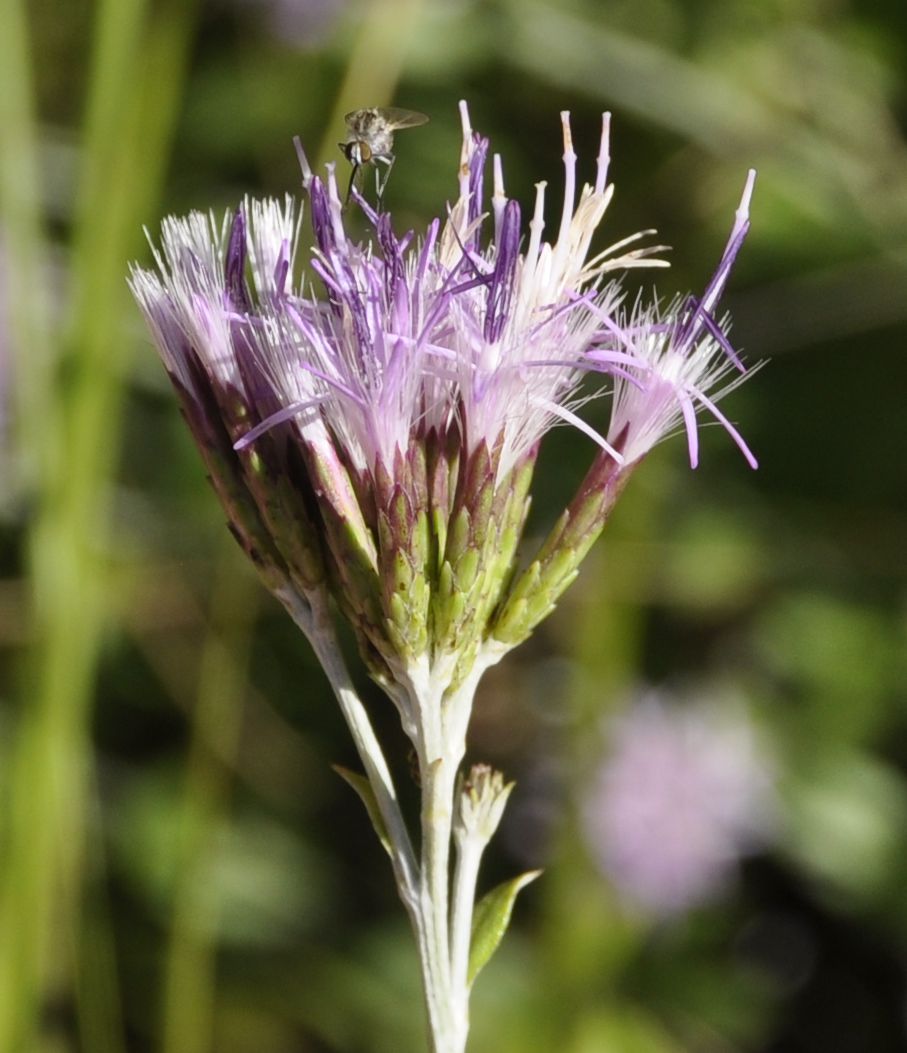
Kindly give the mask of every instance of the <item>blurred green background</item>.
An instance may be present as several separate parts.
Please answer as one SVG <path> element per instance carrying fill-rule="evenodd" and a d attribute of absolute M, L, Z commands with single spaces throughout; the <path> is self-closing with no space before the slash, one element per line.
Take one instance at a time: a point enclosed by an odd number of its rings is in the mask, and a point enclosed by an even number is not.
<path fill-rule="evenodd" d="M 470 752 L 518 778 L 510 819 L 486 863 L 486 884 L 534 864 L 548 870 L 521 898 L 513 931 L 476 988 L 472 1053 L 885 1053 L 907 1049 L 907 471 L 907 74 L 907 5 L 890 0 L 0 0 L 0 1053 L 417 1053 L 424 1041 L 415 957 L 386 862 L 358 802 L 329 766 L 355 761 L 342 721 L 308 648 L 254 578 L 231 539 L 124 282 L 128 259 L 148 257 L 141 230 L 169 212 L 234 206 L 241 195 L 296 192 L 300 180 L 290 140 L 298 132 L 312 155 L 336 161 L 346 110 L 391 102 L 431 114 L 429 126 L 401 137 L 387 201 L 399 229 L 439 214 L 456 192 L 459 98 L 504 158 L 508 192 L 528 207 L 536 180 L 561 188 L 559 109 L 570 109 L 583 178 L 592 177 L 601 110 L 613 110 L 613 203 L 598 246 L 650 226 L 672 247 L 672 270 L 657 275 L 662 294 L 701 288 L 719 257 L 747 167 L 759 169 L 752 228 L 727 295 L 737 346 L 767 366 L 726 404 L 762 462 L 752 474 L 721 429 L 704 430 L 702 468 L 689 471 L 682 440 L 663 446 L 638 473 L 578 582 L 536 637 L 488 675 L 480 693 Z M 727 694 L 742 702 L 771 753 L 777 799 L 769 844 L 708 900 L 665 920 L 626 905 L 598 870 L 581 830 L 582 798 L 607 746 L 607 720 L 649 686 L 695 698 Z M 565 429 L 552 434 L 539 474 L 532 533 L 551 522 L 593 453 L 586 439 Z M 406 748 L 389 707 L 367 682 L 361 685 L 405 785 Z M 650 289 L 651 277 L 635 272 L 629 289 Z"/>

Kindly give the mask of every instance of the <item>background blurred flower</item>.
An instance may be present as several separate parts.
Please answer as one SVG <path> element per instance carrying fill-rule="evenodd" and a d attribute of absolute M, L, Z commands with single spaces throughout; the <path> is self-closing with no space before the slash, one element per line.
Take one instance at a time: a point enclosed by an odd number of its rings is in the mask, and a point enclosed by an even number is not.
<path fill-rule="evenodd" d="M 329 37 L 347 8 L 347 0 L 233 0 L 235 8 L 241 12 L 246 9 L 261 21 L 269 34 L 285 45 L 303 50 L 315 48 Z"/>
<path fill-rule="evenodd" d="M 686 910 L 708 899 L 734 874 L 739 857 L 763 844 L 773 825 L 774 799 L 771 761 L 744 709 L 709 702 L 680 706 L 652 692 L 631 707 L 615 724 L 609 753 L 592 781 L 582 812 L 588 846 L 601 869 L 610 877 L 623 899 L 651 914 L 666 915 Z"/>

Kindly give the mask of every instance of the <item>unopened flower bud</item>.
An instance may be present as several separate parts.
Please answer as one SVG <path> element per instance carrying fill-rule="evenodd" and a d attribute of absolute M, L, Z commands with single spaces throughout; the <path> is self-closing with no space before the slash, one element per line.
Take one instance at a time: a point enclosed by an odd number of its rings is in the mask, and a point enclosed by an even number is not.
<path fill-rule="evenodd" d="M 465 777 L 461 777 L 458 801 L 458 812 L 455 827 L 455 837 L 460 838 L 475 838 L 487 844 L 499 825 L 507 801 L 515 783 L 505 783 L 503 774 L 486 764 L 473 765 Z"/>

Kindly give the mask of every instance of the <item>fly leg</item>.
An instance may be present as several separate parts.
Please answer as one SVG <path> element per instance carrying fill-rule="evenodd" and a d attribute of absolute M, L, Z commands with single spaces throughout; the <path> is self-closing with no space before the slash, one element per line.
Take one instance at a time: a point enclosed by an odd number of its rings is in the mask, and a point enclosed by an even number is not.
<path fill-rule="evenodd" d="M 395 156 L 390 152 L 385 154 L 375 154 L 372 159 L 375 163 L 376 183 L 376 199 L 377 211 L 382 211 L 382 201 L 384 192 L 393 166 L 395 161 Z M 377 162 L 387 165 L 383 180 Z"/>
<path fill-rule="evenodd" d="M 353 163 L 347 191 L 343 206 L 344 212 L 348 207 L 353 188 L 360 173 L 362 165 Z"/>

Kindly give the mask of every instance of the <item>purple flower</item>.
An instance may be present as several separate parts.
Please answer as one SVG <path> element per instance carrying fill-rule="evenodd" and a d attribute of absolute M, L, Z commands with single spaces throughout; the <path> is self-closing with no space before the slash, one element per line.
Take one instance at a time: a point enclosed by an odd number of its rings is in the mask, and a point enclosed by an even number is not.
<path fill-rule="evenodd" d="M 653 693 L 634 705 L 612 728 L 609 750 L 586 795 L 583 810 L 584 831 L 592 854 L 625 901 L 657 917 L 684 911 L 712 897 L 734 874 L 740 857 L 763 844 L 773 822 L 772 764 L 745 712 L 732 706 L 669 704 Z"/>
<path fill-rule="evenodd" d="M 727 430 L 752 468 L 757 468 L 756 459 L 733 424 L 717 409 L 716 401 L 739 385 L 748 373 L 727 339 L 728 319 L 717 322 L 712 315 L 749 227 L 748 211 L 756 172 L 750 171 L 727 246 L 717 269 L 701 298 L 675 299 L 663 313 L 657 304 L 637 307 L 630 317 L 615 328 L 616 346 L 625 348 L 631 359 L 624 374 L 616 373 L 608 440 L 618 444 L 628 464 L 636 461 L 680 425 L 686 430 L 691 467 L 698 466 L 697 411 L 702 408 L 711 413 Z M 596 361 L 602 352 L 594 347 L 588 355 Z M 735 378 L 725 385 L 723 381 L 730 373 Z M 605 357 L 606 369 L 611 361 Z"/>
<path fill-rule="evenodd" d="M 501 443 L 503 465 L 516 462 L 553 424 L 566 420 L 592 436 L 604 449 L 612 450 L 605 438 L 592 431 L 574 412 L 582 402 L 576 390 L 590 366 L 587 356 L 591 348 L 612 340 L 601 319 L 614 319 L 622 295 L 618 281 L 605 279 L 612 272 L 638 266 L 666 266 L 650 257 L 660 246 L 627 249 L 644 235 L 635 235 L 589 259 L 590 244 L 613 195 L 613 185 L 606 184 L 609 164 L 609 116 L 604 117 L 594 185 L 583 186 L 577 203 L 576 165 L 567 112 L 561 114 L 564 148 L 565 189 L 555 241 L 543 241 L 546 184 L 538 184 L 527 247 L 521 254 L 522 223 L 519 203 L 506 199 L 500 157 L 494 157 L 493 237 L 483 249 L 479 242 L 482 174 L 488 143 L 471 131 L 466 110 L 462 105 L 464 138 L 459 199 L 448 222 L 446 258 L 464 273 L 450 304 L 453 358 L 446 373 L 441 359 L 435 364 L 451 381 L 450 397 L 456 400 L 468 443 Z M 628 356 L 602 350 L 599 362 L 622 363 Z"/>
<path fill-rule="evenodd" d="M 622 295 L 616 282 L 602 280 L 610 271 L 654 263 L 651 246 L 617 254 L 639 235 L 588 260 L 589 246 L 614 190 L 606 185 L 608 121 L 604 125 L 595 186 L 585 186 L 576 205 L 576 162 L 566 113 L 562 114 L 566 186 L 557 241 L 543 242 L 545 185 L 539 184 L 527 251 L 520 254 L 521 216 L 519 204 L 505 197 L 500 158 L 494 158 L 493 236 L 482 245 L 482 181 L 488 143 L 472 131 L 464 104 L 460 194 L 444 223 L 432 221 L 421 239 L 393 234 L 389 215 L 376 215 L 361 197 L 355 198 L 375 228 L 375 240 L 364 245 L 347 237 L 333 170 L 325 182 L 313 175 L 301 155 L 316 241 L 313 267 L 325 286 L 326 302 L 312 295 L 287 298 L 259 330 L 260 359 L 268 367 L 282 411 L 242 440 L 253 442 L 272 422 L 317 405 L 343 452 L 360 471 L 391 464 L 397 450 L 405 450 L 414 431 L 458 429 L 467 458 L 483 445 L 496 451 L 498 475 L 505 475 L 557 420 L 568 420 L 594 435 L 572 411 L 578 385 L 588 370 L 632 361 L 625 352 L 600 349 L 593 362 L 587 356 L 602 338 L 613 341 L 601 318 L 613 319 Z M 605 437 L 594 436 L 608 450 Z"/>
<path fill-rule="evenodd" d="M 313 50 L 324 42 L 337 28 L 349 5 L 347 0 L 232 0 L 232 6 L 241 14 L 245 11 L 279 43 L 302 50 Z"/>
<path fill-rule="evenodd" d="M 751 176 L 728 248 L 704 297 L 676 303 L 662 316 L 652 308 L 623 316 L 617 270 L 663 264 L 634 236 L 592 256 L 590 244 L 611 200 L 608 115 L 604 117 L 594 182 L 579 189 L 568 115 L 562 114 L 565 187 L 555 238 L 544 241 L 545 184 L 539 184 L 525 245 L 520 205 L 505 195 L 502 164 L 496 155 L 490 210 L 482 205 L 488 141 L 473 132 L 463 103 L 458 199 L 419 235 L 400 234 L 354 190 L 353 198 L 373 230 L 369 240 L 358 242 L 348 234 L 332 165 L 323 179 L 313 173 L 297 142 L 315 242 L 309 263 L 322 292 L 299 284 L 293 273 L 300 222 L 294 202 L 248 201 L 221 222 L 200 214 L 164 220 L 156 273 L 134 267 L 130 280 L 237 536 L 276 590 L 288 583 L 302 593 L 327 579 L 359 632 L 365 653 L 389 660 L 425 652 L 469 658 L 488 636 L 515 643 L 551 608 L 599 531 L 634 464 L 663 436 L 684 423 L 695 463 L 695 411 L 702 406 L 717 415 L 754 464 L 734 427 L 719 414 L 709 393 L 729 370 L 743 368 L 712 313 L 746 231 Z M 550 426 L 571 422 L 599 445 L 599 457 L 541 558 L 509 591 L 539 442 Z M 585 400 L 604 395 L 610 383 L 613 395 L 611 428 L 601 436 L 577 413 Z M 579 391 L 589 372 L 607 382 L 597 393 Z"/>
<path fill-rule="evenodd" d="M 372 231 L 362 242 L 349 235 L 332 165 L 324 179 L 314 173 L 297 141 L 314 242 L 305 284 L 294 268 L 300 225 L 295 202 L 247 201 L 222 221 L 200 214 L 164 220 L 155 272 L 134 267 L 129 278 L 234 533 L 265 581 L 308 637 L 330 679 L 367 774 L 346 773 L 362 798 L 388 852 L 417 937 L 434 1047 L 464 1049 L 469 988 L 505 928 L 514 895 L 534 874 L 512 880 L 474 913 L 479 862 L 510 791 L 500 775 L 481 765 L 457 783 L 476 686 L 484 671 L 534 630 L 574 578 L 633 470 L 653 444 L 683 422 L 695 464 L 695 413 L 702 406 L 721 419 L 746 454 L 747 448 L 708 394 L 729 368 L 743 369 L 712 314 L 746 230 L 751 177 L 730 244 L 704 297 L 625 316 L 616 271 L 659 263 L 637 235 L 592 256 L 591 242 L 610 202 L 608 116 L 604 117 L 594 181 L 579 189 L 568 114 L 562 114 L 565 190 L 554 237 L 544 241 L 545 185 L 539 184 L 525 240 L 520 205 L 506 197 L 501 160 L 494 156 L 490 209 L 482 204 L 488 141 L 474 133 L 462 103 L 463 140 L 457 200 L 419 234 L 395 232 L 390 214 L 376 212 L 353 186 L 350 196 Z M 743 809 L 714 757 L 699 773 L 710 792 L 698 793 L 683 748 L 675 758 L 667 735 L 658 767 L 634 797 L 632 777 L 647 757 L 645 748 L 610 788 L 602 837 L 618 874 L 637 875 L 643 901 L 664 902 L 658 868 L 627 835 L 652 826 L 676 837 L 678 813 L 686 829 L 667 859 L 674 902 L 684 902 L 740 845 Z M 331 596 L 355 633 L 360 657 L 393 703 L 416 754 L 422 791 L 420 852 L 416 855 L 379 742 L 347 673 L 333 630 Z M 557 423 L 571 423 L 598 444 L 585 478 L 534 556 L 523 562 L 517 553 L 528 513 L 533 470 L 543 435 Z M 612 394 L 612 427 L 600 435 L 578 414 L 585 400 Z M 638 808 L 661 774 L 668 776 L 675 822 L 663 824 L 654 797 L 641 817 Z M 590 372 L 601 386 L 597 393 L 580 390 Z"/>

